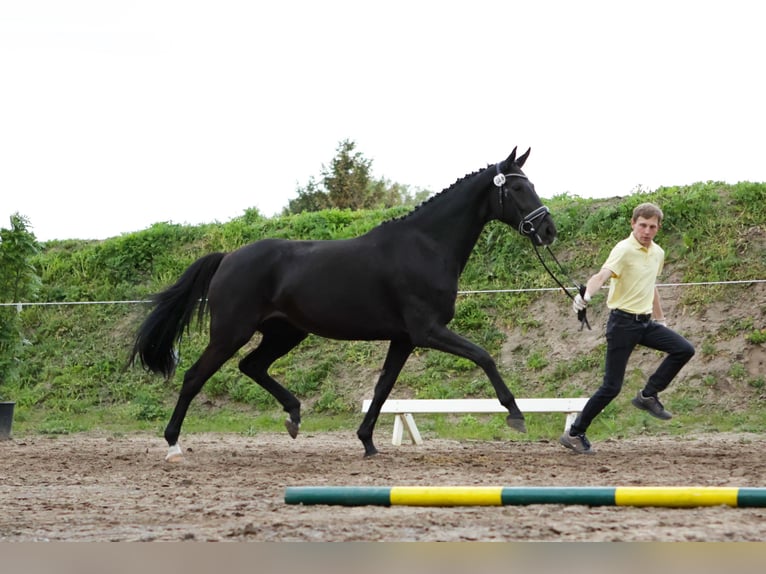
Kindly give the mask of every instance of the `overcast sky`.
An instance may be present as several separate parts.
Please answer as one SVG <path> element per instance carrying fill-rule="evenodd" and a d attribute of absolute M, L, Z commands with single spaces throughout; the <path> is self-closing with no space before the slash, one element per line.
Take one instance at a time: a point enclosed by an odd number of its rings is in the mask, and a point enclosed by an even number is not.
<path fill-rule="evenodd" d="M 708 181 L 766 181 L 766 106 L 763 27 L 760 3 L 746 0 L 708 1 L 470 0 L 451 1 L 273 0 L 269 1 L 111 0 L 0 0 L 0 227 L 8 227 L 11 213 L 27 215 L 39 240 L 106 238 L 144 229 L 159 221 L 194 224 L 228 220 L 255 206 L 267 217 L 280 212 L 300 187 L 333 159 L 339 141 L 350 138 L 372 163 L 373 176 L 438 192 L 466 174 L 505 158 L 515 146 L 533 149 L 525 168 L 543 199 L 566 192 L 584 197 L 624 196 L 636 189 Z"/>

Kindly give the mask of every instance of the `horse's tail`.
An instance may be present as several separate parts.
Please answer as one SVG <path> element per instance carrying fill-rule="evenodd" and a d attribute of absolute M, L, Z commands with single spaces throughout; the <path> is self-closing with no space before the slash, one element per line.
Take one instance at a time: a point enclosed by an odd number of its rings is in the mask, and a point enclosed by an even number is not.
<path fill-rule="evenodd" d="M 195 308 L 198 308 L 198 321 L 202 321 L 207 307 L 207 294 L 210 283 L 226 253 L 217 252 L 206 255 L 194 262 L 181 276 L 175 284 L 152 297 L 154 308 L 138 329 L 128 365 L 133 365 L 137 356 L 145 370 L 164 375 L 168 379 L 174 374 L 177 362 L 176 345 L 181 340 L 184 330 L 188 328 L 192 320 Z"/>

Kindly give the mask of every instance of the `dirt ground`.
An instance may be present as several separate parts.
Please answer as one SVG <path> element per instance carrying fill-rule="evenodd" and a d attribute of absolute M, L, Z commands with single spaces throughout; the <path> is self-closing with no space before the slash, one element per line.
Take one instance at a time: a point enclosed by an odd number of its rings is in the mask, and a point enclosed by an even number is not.
<path fill-rule="evenodd" d="M 596 456 L 574 455 L 554 442 L 496 442 L 426 439 L 423 445 L 392 446 L 386 432 L 376 434 L 380 455 L 364 460 L 361 445 L 353 432 L 300 434 L 295 441 L 285 434 L 265 433 L 254 436 L 199 434 L 181 435 L 186 459 L 178 465 L 164 462 L 166 447 L 162 438 L 148 435 L 112 436 L 91 434 L 22 437 L 0 442 L 0 497 L 5 507 L 0 516 L 0 541 L 596 541 L 766 541 L 766 508 L 700 507 L 687 509 L 548 505 L 443 508 L 392 506 L 349 507 L 288 505 L 283 502 L 286 486 L 338 485 L 343 486 L 450 485 L 521 486 L 709 486 L 762 487 L 766 469 L 766 434 L 719 434 L 685 438 L 653 437 L 599 442 Z"/>

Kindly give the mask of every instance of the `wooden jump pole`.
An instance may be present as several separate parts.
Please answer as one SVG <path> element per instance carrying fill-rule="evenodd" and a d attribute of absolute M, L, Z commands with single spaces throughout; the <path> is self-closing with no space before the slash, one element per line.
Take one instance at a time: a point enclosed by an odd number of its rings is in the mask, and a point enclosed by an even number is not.
<path fill-rule="evenodd" d="M 368 505 L 389 506 L 398 505 L 421 506 L 487 506 L 553 504 L 599 506 L 692 507 L 724 505 L 734 507 L 766 507 L 766 488 L 682 486 L 608 487 L 512 487 L 490 486 L 393 486 L 387 487 L 365 486 L 298 486 L 285 488 L 285 504 L 361 506 Z"/>

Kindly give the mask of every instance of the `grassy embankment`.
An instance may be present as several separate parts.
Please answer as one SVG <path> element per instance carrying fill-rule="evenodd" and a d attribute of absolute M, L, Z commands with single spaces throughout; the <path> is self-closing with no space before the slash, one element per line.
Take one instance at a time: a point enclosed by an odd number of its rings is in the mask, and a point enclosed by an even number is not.
<path fill-rule="evenodd" d="M 24 306 L 22 316 L 25 344 L 17 378 L 0 385 L 0 399 L 17 401 L 14 436 L 100 430 L 118 433 L 138 431 L 162 432 L 176 398 L 182 376 L 206 343 L 206 336 L 194 328 L 182 343 L 179 371 L 170 382 L 125 365 L 135 329 L 148 310 L 137 302 L 170 285 L 191 262 L 207 252 L 232 249 L 263 237 L 334 239 L 355 236 L 407 210 L 397 209 L 381 211 L 312 213 L 266 219 L 253 210 L 230 222 L 193 226 L 158 223 L 148 229 L 102 241 L 52 241 L 34 262 L 44 282 L 38 301 L 62 304 Z M 554 250 L 571 275 L 583 282 L 603 261 L 612 245 L 629 233 L 628 219 L 634 205 L 646 200 L 661 204 L 667 220 L 658 240 L 667 251 L 666 277 L 678 282 L 766 279 L 766 183 L 728 185 L 710 182 L 646 192 L 639 190 L 626 197 L 595 201 L 563 195 L 548 200 L 561 235 Z M 711 286 L 685 288 L 675 304 L 677 313 L 704 323 L 707 306 L 724 300 L 734 302 L 726 319 L 715 332 L 683 332 L 698 345 L 697 361 L 709 361 L 712 371 L 679 380 L 672 408 L 677 417 L 665 425 L 625 406 L 630 396 L 611 404 L 589 433 L 594 439 L 625 434 L 664 432 L 681 434 L 698 430 L 745 431 L 766 429 L 766 374 L 748 372 L 748 357 L 766 345 L 766 301 L 752 298 L 752 286 Z M 499 358 L 510 337 L 531 341 L 512 350 L 513 360 L 499 362 L 501 373 L 517 396 L 587 396 L 602 377 L 603 342 L 564 360 L 549 351 L 552 341 L 575 341 L 577 326 L 564 294 L 523 293 L 460 295 L 452 327 Z M 304 432 L 348 428 L 350 437 L 361 420 L 360 399 L 369 397 L 387 345 L 383 342 L 335 342 L 312 337 L 274 366 L 273 373 L 304 402 Z M 238 372 L 236 357 L 209 381 L 190 409 L 183 432 L 211 431 L 253 434 L 266 430 L 281 430 L 284 415 L 273 398 Z M 493 221 L 482 234 L 461 281 L 461 290 L 556 287 L 535 258 L 529 243 L 507 227 Z M 405 367 L 392 396 L 430 398 L 493 396 L 491 386 L 481 371 L 468 361 L 433 351 L 417 350 Z M 522 437 L 505 427 L 502 415 L 420 415 L 417 420 L 423 433 L 455 438 L 533 440 L 558 436 L 563 415 L 529 415 L 529 433 Z M 713 358 L 732 346 L 741 348 L 724 367 L 713 367 Z M 390 432 L 390 417 L 380 418 L 378 443 Z M 649 373 L 633 368 L 625 382 L 634 384 Z M 114 300 L 111 304 L 75 305 L 65 303 Z"/>

